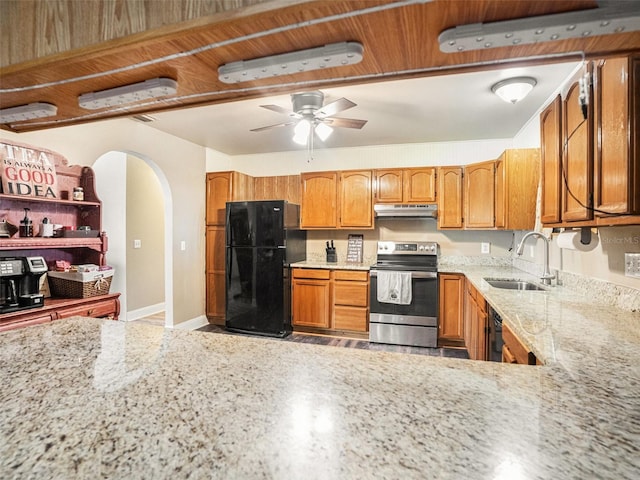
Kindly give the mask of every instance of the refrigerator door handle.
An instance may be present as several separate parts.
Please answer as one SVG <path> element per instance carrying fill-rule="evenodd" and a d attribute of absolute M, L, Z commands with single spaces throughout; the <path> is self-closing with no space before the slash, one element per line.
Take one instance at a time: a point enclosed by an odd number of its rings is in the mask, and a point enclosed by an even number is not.
<path fill-rule="evenodd" d="M 278 245 L 277 248 L 280 249 L 286 249 L 286 246 L 284 245 Z"/>

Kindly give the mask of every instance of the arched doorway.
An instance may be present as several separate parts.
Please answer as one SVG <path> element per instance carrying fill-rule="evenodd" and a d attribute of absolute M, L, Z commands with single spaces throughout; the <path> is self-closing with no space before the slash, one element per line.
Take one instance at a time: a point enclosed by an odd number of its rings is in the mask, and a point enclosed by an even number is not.
<path fill-rule="evenodd" d="M 108 263 L 116 269 L 111 291 L 121 291 L 121 320 L 132 320 L 164 312 L 164 327 L 173 327 L 172 239 L 171 194 L 166 177 L 157 164 L 143 154 L 126 151 L 111 151 L 99 157 L 93 165 L 97 180 L 96 185 L 97 193 L 103 204 L 103 229 L 108 232 L 109 240 Z"/>

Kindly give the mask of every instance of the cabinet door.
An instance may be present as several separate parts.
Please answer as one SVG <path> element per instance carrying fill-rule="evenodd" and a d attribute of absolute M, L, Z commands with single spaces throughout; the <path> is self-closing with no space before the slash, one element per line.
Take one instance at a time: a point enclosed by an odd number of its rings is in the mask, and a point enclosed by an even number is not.
<path fill-rule="evenodd" d="M 464 275 L 456 274 L 439 274 L 439 341 L 443 344 L 458 344 L 464 342 L 463 333 L 463 316 L 464 310 L 463 306 L 465 278 Z"/>
<path fill-rule="evenodd" d="M 231 175 L 232 180 L 231 183 L 231 191 L 229 197 L 229 201 L 250 201 L 254 199 L 254 181 L 253 177 L 237 172 L 232 172 Z"/>
<path fill-rule="evenodd" d="M 636 72 L 629 70 L 630 61 L 628 57 L 604 59 L 597 62 L 595 72 L 595 113 L 597 144 L 595 159 L 595 208 L 614 214 L 627 213 L 638 213 L 640 203 L 638 186 L 640 182 L 640 161 L 639 145 L 632 145 L 638 138 L 638 111 L 634 112 L 629 95 L 638 95 L 638 88 L 631 88 L 640 82 L 637 77 L 640 63 L 640 58 L 636 60 Z M 602 216 L 602 212 L 596 212 L 597 216 Z"/>
<path fill-rule="evenodd" d="M 494 205 L 495 183 L 494 179 L 495 161 L 490 161 L 469 165 L 465 169 L 465 188 L 464 192 L 465 214 L 465 228 L 471 229 L 478 228 L 492 228 L 494 225 Z"/>
<path fill-rule="evenodd" d="M 213 320 L 213 323 L 220 324 L 224 324 L 225 314 L 225 226 L 208 226 L 206 230 L 206 315 Z"/>
<path fill-rule="evenodd" d="M 506 204 L 507 189 L 506 166 L 506 153 L 504 153 L 495 161 L 494 180 L 494 193 L 495 197 L 494 214 L 494 227 L 499 228 L 505 228 L 507 224 L 508 207 Z M 517 197 L 509 200 L 517 201 Z M 524 194 L 524 192 L 517 192 L 520 194 Z"/>
<path fill-rule="evenodd" d="M 326 328 L 330 328 L 331 305 L 330 284 L 329 280 L 314 279 L 294 278 L 292 284 L 293 289 L 292 300 L 292 325 Z"/>
<path fill-rule="evenodd" d="M 344 228 L 373 228 L 372 184 L 372 171 L 368 170 L 366 171 L 352 171 L 340 172 L 339 178 L 340 192 L 340 203 L 339 207 L 340 215 L 339 227 Z"/>
<path fill-rule="evenodd" d="M 591 86 L 587 89 L 588 100 L 587 111 L 587 118 L 585 119 L 579 100 L 580 94 L 580 87 L 577 79 L 568 88 L 563 100 L 563 135 L 566 145 L 562 161 L 563 174 L 566 178 L 562 202 L 562 221 L 574 221 L 589 220 L 593 218 L 593 151 L 593 98 Z M 591 70 L 589 62 L 589 71 Z"/>
<path fill-rule="evenodd" d="M 387 170 L 376 170 L 375 174 L 376 178 L 375 201 L 378 203 L 389 203 L 400 204 L 403 200 L 403 169 L 389 169 Z"/>
<path fill-rule="evenodd" d="M 541 202 L 541 220 L 542 224 L 561 222 L 561 193 L 562 177 L 561 166 L 562 144 L 561 116 L 562 108 L 561 98 L 558 94 L 553 101 L 542 113 L 540 118 L 541 138 L 541 187 L 542 191 Z"/>
<path fill-rule="evenodd" d="M 301 207 L 301 223 L 300 227 L 304 229 L 323 228 L 336 228 L 338 224 L 337 218 L 338 194 L 337 190 L 338 186 L 338 176 L 337 172 L 318 172 L 316 173 L 305 173 L 301 175 L 302 190 Z"/>
<path fill-rule="evenodd" d="M 208 173 L 206 177 L 206 225 L 224 225 L 225 221 L 225 213 L 226 203 L 230 197 L 231 193 L 231 176 L 230 172 L 218 172 L 214 173 Z"/>
<path fill-rule="evenodd" d="M 463 227 L 463 171 L 462 167 L 439 167 L 438 172 L 438 229 L 455 228 L 459 229 Z"/>
<path fill-rule="evenodd" d="M 403 187 L 404 191 L 403 199 L 404 203 L 432 203 L 436 201 L 436 167 L 428 167 L 430 168 L 410 169 L 404 169 Z"/>

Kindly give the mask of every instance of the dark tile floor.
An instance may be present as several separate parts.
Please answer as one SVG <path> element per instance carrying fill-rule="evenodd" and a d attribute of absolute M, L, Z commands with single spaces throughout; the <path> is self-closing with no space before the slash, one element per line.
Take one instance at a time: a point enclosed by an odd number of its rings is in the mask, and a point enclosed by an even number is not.
<path fill-rule="evenodd" d="M 285 338 L 277 340 L 284 341 L 324 345 L 371 350 L 435 356 L 469 359 L 466 349 L 456 348 L 427 348 L 370 343 L 369 341 L 365 340 L 328 336 L 305 334 L 295 332 Z M 210 324 L 198 329 L 200 331 L 211 332 L 220 334 L 241 335 L 249 335 L 235 332 L 229 332 L 222 327 Z"/>

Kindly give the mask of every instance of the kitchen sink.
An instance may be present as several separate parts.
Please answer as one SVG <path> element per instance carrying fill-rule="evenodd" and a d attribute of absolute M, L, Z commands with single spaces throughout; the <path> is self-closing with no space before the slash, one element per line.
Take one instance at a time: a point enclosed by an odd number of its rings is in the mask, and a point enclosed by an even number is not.
<path fill-rule="evenodd" d="M 526 281 L 511 279 L 484 278 L 484 280 L 492 286 L 496 288 L 507 289 L 519 290 L 542 291 L 546 291 L 546 289 L 534 283 Z"/>

